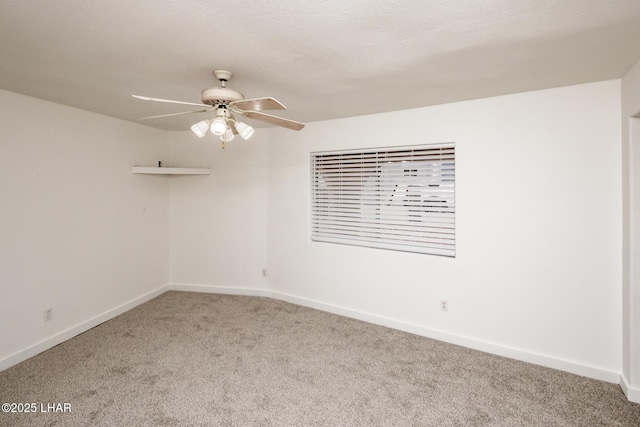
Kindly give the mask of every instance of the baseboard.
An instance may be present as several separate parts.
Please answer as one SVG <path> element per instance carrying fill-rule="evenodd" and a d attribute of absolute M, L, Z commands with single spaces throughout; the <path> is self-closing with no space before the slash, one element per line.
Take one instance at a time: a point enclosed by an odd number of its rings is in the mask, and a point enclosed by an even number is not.
<path fill-rule="evenodd" d="M 620 385 L 625 395 L 630 402 L 640 403 L 640 388 L 630 386 L 628 381 L 624 374 L 620 376 Z"/>
<path fill-rule="evenodd" d="M 620 383 L 620 373 L 618 372 L 544 355 L 505 346 L 443 331 L 426 327 L 419 325 L 355 310 L 345 307 L 329 304 L 276 291 L 271 291 L 271 297 L 289 302 L 380 325 L 422 336 L 509 358 L 555 369 L 611 383 Z"/>
<path fill-rule="evenodd" d="M 249 296 L 272 297 L 272 293 L 270 290 L 262 288 L 245 288 L 227 287 L 208 285 L 187 284 L 177 283 L 173 283 L 169 285 L 168 290 L 191 292 L 210 293 L 218 294 L 239 295 Z"/>
<path fill-rule="evenodd" d="M 173 283 L 162 287 L 127 302 L 66 330 L 0 360 L 0 371 L 4 370 L 59 344 L 160 295 L 169 290 L 193 292 L 267 297 L 288 302 L 387 327 L 505 357 L 555 369 L 603 381 L 620 384 L 629 401 L 640 403 L 640 389 L 629 385 L 627 379 L 618 372 L 540 354 L 530 352 L 422 326 L 337 305 L 263 288 L 243 288 Z"/>
<path fill-rule="evenodd" d="M 272 290 L 255 288 L 239 288 L 199 285 L 171 284 L 169 288 L 173 290 L 269 297 L 296 304 L 395 329 L 438 340 L 509 358 L 568 372 L 578 375 L 617 384 L 621 381 L 620 373 L 618 372 L 554 357 L 522 350 L 451 333 L 369 313 L 356 310 L 349 308 Z"/>
<path fill-rule="evenodd" d="M 168 290 L 168 285 L 165 285 L 139 297 L 133 299 L 103 313 L 45 339 L 31 346 L 10 355 L 0 360 L 0 371 L 7 369 L 38 354 L 55 346 L 88 330 L 125 312 L 162 294 Z"/>

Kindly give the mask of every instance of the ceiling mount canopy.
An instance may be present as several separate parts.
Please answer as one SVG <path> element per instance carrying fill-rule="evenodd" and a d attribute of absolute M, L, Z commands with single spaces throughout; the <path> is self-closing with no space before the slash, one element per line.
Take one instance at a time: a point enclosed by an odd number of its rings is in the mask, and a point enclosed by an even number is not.
<path fill-rule="evenodd" d="M 226 83 L 234 75 L 228 70 L 214 70 L 213 74 L 220 82 L 220 86 L 204 89 L 201 93 L 201 103 L 194 103 L 136 95 L 131 95 L 139 99 L 157 102 L 204 107 L 197 110 L 145 117 L 139 120 L 153 119 L 187 114 L 215 112 L 215 117 L 195 123 L 191 128 L 195 135 L 202 139 L 210 131 L 214 134 L 221 137 L 223 149 L 225 143 L 231 141 L 237 133 L 245 140 L 253 135 L 254 129 L 246 123 L 236 120 L 234 114 L 293 130 L 301 130 L 305 125 L 299 122 L 272 115 L 262 112 L 262 110 L 286 110 L 285 106 L 274 98 L 270 97 L 247 99 L 239 92 L 226 87 Z"/>

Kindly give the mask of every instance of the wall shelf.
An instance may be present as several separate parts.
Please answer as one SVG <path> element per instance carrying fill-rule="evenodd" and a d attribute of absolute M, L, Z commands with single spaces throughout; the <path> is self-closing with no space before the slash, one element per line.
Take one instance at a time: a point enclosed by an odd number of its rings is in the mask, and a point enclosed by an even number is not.
<path fill-rule="evenodd" d="M 135 174 L 151 174 L 174 175 L 210 175 L 210 168 L 185 168 L 163 167 L 142 167 L 134 166 L 131 171 Z"/>

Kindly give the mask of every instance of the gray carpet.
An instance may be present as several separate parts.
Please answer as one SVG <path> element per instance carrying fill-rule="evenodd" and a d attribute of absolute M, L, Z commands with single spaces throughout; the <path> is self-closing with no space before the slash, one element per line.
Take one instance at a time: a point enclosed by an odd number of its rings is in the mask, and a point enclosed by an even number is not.
<path fill-rule="evenodd" d="M 37 413 L 0 413 L 1 426 L 254 426 L 356 426 L 640 426 L 640 405 L 627 402 L 619 386 L 496 356 L 268 298 L 169 292 L 16 366 L 0 373 L 0 402 L 37 403 Z M 71 412 L 41 412 L 50 403 L 70 403 Z"/>

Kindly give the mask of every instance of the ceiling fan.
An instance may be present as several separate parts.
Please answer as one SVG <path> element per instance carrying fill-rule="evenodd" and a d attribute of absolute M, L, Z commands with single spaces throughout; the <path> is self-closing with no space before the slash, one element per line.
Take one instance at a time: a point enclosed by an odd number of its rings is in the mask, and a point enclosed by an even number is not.
<path fill-rule="evenodd" d="M 215 112 L 215 117 L 209 120 L 203 120 L 191 126 L 191 130 L 200 138 L 204 137 L 209 130 L 221 138 L 223 149 L 225 143 L 231 141 L 237 133 L 246 140 L 254 133 L 254 129 L 250 126 L 235 119 L 234 113 L 250 119 L 256 120 L 293 130 L 299 131 L 306 125 L 302 123 L 265 113 L 262 110 L 286 110 L 285 106 L 274 98 L 270 97 L 247 99 L 240 93 L 225 86 L 227 81 L 231 79 L 232 72 L 224 70 L 214 70 L 213 74 L 220 82 L 220 87 L 209 88 L 202 91 L 201 96 L 202 103 L 194 103 L 134 95 L 133 97 L 143 100 L 192 106 L 205 107 L 197 110 L 145 117 L 139 120 L 151 119 L 196 113 Z"/>

